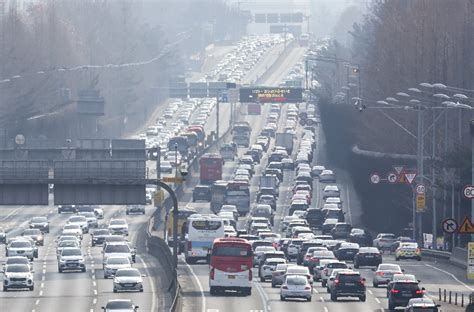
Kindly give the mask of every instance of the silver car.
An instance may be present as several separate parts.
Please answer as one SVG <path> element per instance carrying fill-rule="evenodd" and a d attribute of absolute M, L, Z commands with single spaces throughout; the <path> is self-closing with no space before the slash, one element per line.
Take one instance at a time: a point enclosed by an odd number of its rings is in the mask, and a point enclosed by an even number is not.
<path fill-rule="evenodd" d="M 272 277 L 272 274 L 275 270 L 278 264 L 286 264 L 286 260 L 285 259 L 277 258 L 270 258 L 266 259 L 262 266 L 261 265 L 259 273 L 260 281 L 263 282 Z"/>
<path fill-rule="evenodd" d="M 128 257 L 119 257 L 111 256 L 106 259 L 106 262 L 104 266 L 104 278 L 107 279 L 107 278 L 115 276 L 117 270 L 127 268 L 131 268 L 131 263 Z"/>
<path fill-rule="evenodd" d="M 397 239 L 397 238 L 395 234 L 391 233 L 379 233 L 375 239 L 373 241 L 373 247 L 377 247 L 380 250 L 390 250 L 394 242 L 395 243 Z"/>
<path fill-rule="evenodd" d="M 313 288 L 311 284 L 305 276 L 297 275 L 287 275 L 285 280 L 280 289 L 280 300 L 283 301 L 287 300 L 289 298 L 302 298 L 308 300 L 306 301 L 311 301 L 313 292 Z"/>
<path fill-rule="evenodd" d="M 379 264 L 378 268 L 375 270 L 375 274 L 373 280 L 373 287 L 377 287 L 382 284 L 387 285 L 392 279 L 394 274 L 401 274 L 405 271 L 401 269 L 399 265 L 395 264 Z"/>
<path fill-rule="evenodd" d="M 113 283 L 113 292 L 116 293 L 119 291 L 136 291 L 143 292 L 143 283 L 142 276 L 138 270 L 134 268 L 124 268 L 122 269 L 118 269 L 116 272 Z"/>
<path fill-rule="evenodd" d="M 324 267 L 321 272 L 321 279 L 322 287 L 325 287 L 329 278 L 329 277 L 332 273 L 333 270 L 338 269 L 350 269 L 346 263 L 341 261 L 332 261 L 327 263 Z"/>
<path fill-rule="evenodd" d="M 287 268 L 291 266 L 296 266 L 296 264 L 284 263 L 277 264 L 277 265 L 275 269 L 272 273 L 272 278 L 271 282 L 272 288 L 274 288 L 278 285 L 282 285 L 284 281 L 286 276 Z"/>

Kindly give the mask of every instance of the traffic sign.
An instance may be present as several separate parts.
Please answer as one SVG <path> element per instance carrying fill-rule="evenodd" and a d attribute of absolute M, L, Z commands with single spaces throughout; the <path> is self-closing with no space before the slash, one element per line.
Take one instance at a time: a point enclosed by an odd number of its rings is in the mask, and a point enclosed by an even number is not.
<path fill-rule="evenodd" d="M 444 232 L 450 234 L 451 234 L 457 231 L 458 227 L 456 220 L 452 219 L 445 219 L 442 223 L 442 227 Z"/>
<path fill-rule="evenodd" d="M 468 279 L 473 280 L 474 280 L 474 242 L 469 242 L 468 244 L 468 248 L 467 271 L 467 275 Z"/>
<path fill-rule="evenodd" d="M 397 174 L 400 175 L 404 168 L 403 166 L 395 166 L 393 167 Z"/>
<path fill-rule="evenodd" d="M 416 208 L 417 212 L 423 212 L 425 208 L 426 203 L 426 199 L 425 194 L 417 194 L 416 197 Z"/>
<path fill-rule="evenodd" d="M 397 182 L 398 178 L 397 174 L 394 172 L 389 172 L 387 176 L 387 179 L 389 183 L 393 183 L 392 184 Z"/>
<path fill-rule="evenodd" d="M 458 233 L 463 234 L 474 234 L 474 226 L 469 218 L 469 217 L 466 216 L 463 221 L 461 225 L 459 227 Z"/>
<path fill-rule="evenodd" d="M 179 184 L 183 182 L 185 180 L 181 177 L 164 177 L 161 179 L 163 182 L 170 183 L 174 183 Z"/>
<path fill-rule="evenodd" d="M 463 194 L 466 199 L 473 199 L 474 197 L 474 186 L 470 185 L 465 185 L 463 189 Z"/>
<path fill-rule="evenodd" d="M 416 187 L 416 193 L 419 194 L 425 194 L 426 189 L 424 184 L 418 184 Z"/>
<path fill-rule="evenodd" d="M 370 177 L 370 180 L 372 184 L 378 184 L 380 181 L 381 180 L 379 175 L 377 173 L 373 173 Z"/>
<path fill-rule="evenodd" d="M 417 173 L 415 172 L 405 172 L 404 174 L 409 184 L 412 184 L 415 179 L 417 175 Z"/>

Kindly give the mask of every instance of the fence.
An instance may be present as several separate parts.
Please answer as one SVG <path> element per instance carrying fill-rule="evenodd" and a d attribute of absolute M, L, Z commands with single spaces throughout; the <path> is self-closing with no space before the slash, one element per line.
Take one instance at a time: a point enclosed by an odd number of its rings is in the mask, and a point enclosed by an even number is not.
<path fill-rule="evenodd" d="M 439 292 L 438 296 L 439 301 L 451 304 L 458 305 L 462 307 L 468 306 L 473 307 L 474 303 L 474 293 L 469 294 L 454 292 L 450 290 L 439 288 Z"/>

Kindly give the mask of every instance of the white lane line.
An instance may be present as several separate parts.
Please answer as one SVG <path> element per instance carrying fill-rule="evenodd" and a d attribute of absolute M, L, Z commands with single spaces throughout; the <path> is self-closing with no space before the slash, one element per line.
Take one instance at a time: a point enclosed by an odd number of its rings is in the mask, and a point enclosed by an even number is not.
<path fill-rule="evenodd" d="M 154 295 L 155 293 L 155 287 L 153 279 L 150 274 L 147 266 L 145 262 L 141 257 L 137 256 L 137 257 L 142 264 L 145 270 L 147 277 L 149 280 L 150 285 L 152 294 L 151 299 L 152 297 L 151 310 L 152 311 L 156 311 L 156 296 Z"/>
<path fill-rule="evenodd" d="M 21 207 L 17 208 L 12 211 L 1 220 L 3 221 L 7 219 L 12 215 L 16 213 L 20 208 L 21 210 Z"/>
<path fill-rule="evenodd" d="M 41 283 L 40 288 L 44 288 L 44 283 Z"/>
<path fill-rule="evenodd" d="M 45 276 L 43 275 L 41 279 L 43 281 L 45 281 Z"/>
<path fill-rule="evenodd" d="M 40 298 L 42 295 L 43 297 L 43 291 L 42 289 L 39 293 Z"/>
<path fill-rule="evenodd" d="M 424 264 L 427 266 L 435 269 L 450 276 L 451 277 L 461 285 L 468 289 L 468 290 L 473 291 L 474 291 L 474 288 L 473 288 L 461 281 L 455 276 L 451 273 L 441 269 L 435 266 L 428 264 Z"/>
<path fill-rule="evenodd" d="M 328 308 L 325 306 L 323 308 L 324 312 L 329 312 Z"/>
<path fill-rule="evenodd" d="M 373 295 L 373 292 L 369 289 L 367 290 L 370 295 Z"/>
<path fill-rule="evenodd" d="M 349 218 L 349 223 L 353 224 L 352 223 L 352 219 L 351 208 L 352 208 L 350 204 L 350 200 L 349 187 L 344 188 L 346 189 L 347 205 L 347 210 Z"/>
<path fill-rule="evenodd" d="M 375 296 L 375 301 L 379 304 L 381 304 L 380 300 L 376 297 Z"/>
<path fill-rule="evenodd" d="M 93 290 L 95 296 L 97 296 L 98 293 L 96 289 Z"/>
<path fill-rule="evenodd" d="M 46 270 L 44 268 L 42 271 L 42 274 L 46 274 Z"/>
<path fill-rule="evenodd" d="M 206 299 L 205 297 L 203 288 L 201 283 L 199 279 L 190 265 L 186 263 L 186 265 L 191 273 L 197 284 L 201 294 L 202 308 L 201 312 L 206 312 Z"/>
<path fill-rule="evenodd" d="M 320 297 L 321 302 L 325 302 L 325 301 L 323 297 Z"/>
<path fill-rule="evenodd" d="M 268 302 L 269 301 L 268 297 L 266 293 L 258 282 L 254 282 L 253 284 L 259 293 L 260 296 L 263 304 L 264 310 L 265 312 L 270 311 L 271 311 L 271 307 L 269 307 Z"/>
<path fill-rule="evenodd" d="M 93 304 L 94 306 L 97 302 L 97 298 L 94 298 L 93 300 Z"/>
<path fill-rule="evenodd" d="M 97 287 L 97 285 L 96 281 L 93 281 L 92 285 L 93 283 L 93 287 Z"/>
<path fill-rule="evenodd" d="M 40 301 L 40 299 L 37 299 L 35 303 L 35 305 L 38 305 Z"/>

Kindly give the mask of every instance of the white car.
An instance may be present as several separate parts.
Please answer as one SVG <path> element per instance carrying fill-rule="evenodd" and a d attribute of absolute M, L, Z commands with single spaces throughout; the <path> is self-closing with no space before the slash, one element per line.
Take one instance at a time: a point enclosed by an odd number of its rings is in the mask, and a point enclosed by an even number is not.
<path fill-rule="evenodd" d="M 260 268 L 259 273 L 260 281 L 264 283 L 267 279 L 272 278 L 272 274 L 275 270 L 278 264 L 286 264 L 286 260 L 285 259 L 277 258 L 269 258 L 265 260 L 263 264 Z"/>
<path fill-rule="evenodd" d="M 319 175 L 319 181 L 322 183 L 334 183 L 336 182 L 336 178 L 334 172 L 331 170 L 324 169 Z"/>
<path fill-rule="evenodd" d="M 373 246 L 379 249 L 379 250 L 383 250 L 390 249 L 397 239 L 396 235 L 392 233 L 379 233 L 375 239 L 373 241 Z"/>
<path fill-rule="evenodd" d="M 297 258 L 297 255 L 298 257 L 300 247 L 304 240 L 302 239 L 293 239 L 288 243 L 287 252 L 287 256 L 290 260 L 293 258 Z"/>
<path fill-rule="evenodd" d="M 234 219 L 238 220 L 239 213 L 236 206 L 235 205 L 231 205 L 225 204 L 227 205 L 222 205 L 220 212 L 232 212 L 234 216 Z"/>
<path fill-rule="evenodd" d="M 33 261 L 33 260 L 35 256 L 35 252 L 34 247 L 31 241 L 24 239 L 15 239 L 8 244 L 6 248 L 6 255 L 7 257 L 16 256 L 24 256 Z"/>
<path fill-rule="evenodd" d="M 98 220 L 96 214 L 92 212 L 80 212 L 79 215 L 81 215 L 85 217 L 89 228 L 97 228 L 98 226 Z"/>
<path fill-rule="evenodd" d="M 86 217 L 82 215 L 78 215 L 74 216 L 71 216 L 68 221 L 67 224 L 75 224 L 79 225 L 83 233 L 88 233 L 89 231 L 89 225 Z"/>
<path fill-rule="evenodd" d="M 29 260 L 27 257 L 23 256 L 13 256 L 11 257 L 7 257 L 6 261 L 3 265 L 3 268 L 4 270 L 7 265 L 18 264 L 25 264 L 29 266 L 30 267 L 30 271 L 33 271 L 33 263 L 29 261 Z"/>
<path fill-rule="evenodd" d="M 75 271 L 79 270 L 82 272 L 86 271 L 85 261 L 82 252 L 80 248 L 70 247 L 65 247 L 62 251 L 58 260 L 58 269 L 59 273 L 66 271 L 71 271 L 71 270 Z"/>
<path fill-rule="evenodd" d="M 323 199 L 325 199 L 329 197 L 340 197 L 340 190 L 338 186 L 336 185 L 327 185 L 324 187 L 323 194 Z"/>
<path fill-rule="evenodd" d="M 58 243 L 56 250 L 56 255 L 59 260 L 59 258 L 64 248 L 80 248 L 80 244 L 78 240 L 67 240 L 59 242 Z"/>
<path fill-rule="evenodd" d="M 313 292 L 313 287 L 305 276 L 297 275 L 287 275 L 285 280 L 280 289 L 280 300 L 283 301 L 287 300 L 289 298 L 302 298 L 308 300 L 306 301 L 311 301 Z"/>
<path fill-rule="evenodd" d="M 34 290 L 34 277 L 31 270 L 29 265 L 25 264 L 11 264 L 6 266 L 4 270 L 3 283 L 3 291 L 7 291 L 11 288 L 15 288 L 19 289 L 23 288 L 27 288 L 31 291 Z"/>
<path fill-rule="evenodd" d="M 101 307 L 101 309 L 105 312 L 135 312 L 138 310 L 139 306 L 135 306 L 130 299 L 112 299 L 107 302 L 106 306 Z"/>
<path fill-rule="evenodd" d="M 145 206 L 143 205 L 127 205 L 126 210 L 126 215 L 133 213 L 145 214 Z"/>
<path fill-rule="evenodd" d="M 132 250 L 129 246 L 127 242 L 119 242 L 115 243 L 108 243 L 104 246 L 103 255 L 103 266 L 105 267 L 106 262 L 108 257 L 112 256 L 117 257 L 126 257 L 128 258 L 130 262 L 134 262 L 132 256 Z"/>
<path fill-rule="evenodd" d="M 104 213 L 102 208 L 94 208 L 94 214 L 96 215 L 97 219 L 104 219 Z"/>
<path fill-rule="evenodd" d="M 134 268 L 125 268 L 116 270 L 115 276 L 113 282 L 113 292 L 116 293 L 120 291 L 136 291 L 143 292 L 143 285 L 142 276 L 138 270 Z"/>
<path fill-rule="evenodd" d="M 115 276 L 116 271 L 120 269 L 131 268 L 132 265 L 128 257 L 121 257 L 111 256 L 106 259 L 106 262 L 104 266 L 104 278 L 107 279 L 107 278 Z"/>
<path fill-rule="evenodd" d="M 340 197 L 326 197 L 325 200 L 325 204 L 337 204 L 338 206 L 338 208 L 342 208 L 342 201 Z"/>
<path fill-rule="evenodd" d="M 108 228 L 111 233 L 114 234 L 119 234 L 123 235 L 128 236 L 129 233 L 127 221 L 123 219 L 112 219 L 109 224 Z"/>
<path fill-rule="evenodd" d="M 64 225 L 61 233 L 59 234 L 62 236 L 74 236 L 81 240 L 82 240 L 83 236 L 83 231 L 80 225 L 78 224 L 68 224 Z"/>

